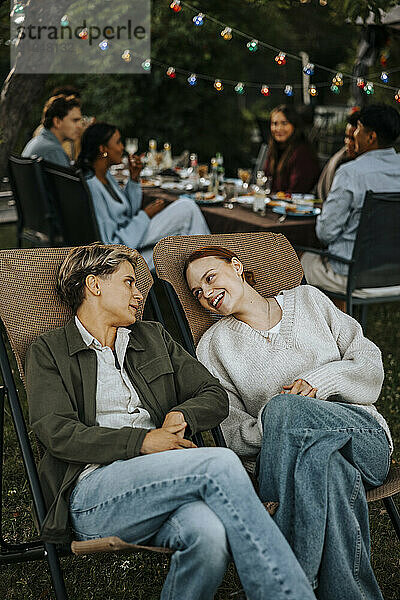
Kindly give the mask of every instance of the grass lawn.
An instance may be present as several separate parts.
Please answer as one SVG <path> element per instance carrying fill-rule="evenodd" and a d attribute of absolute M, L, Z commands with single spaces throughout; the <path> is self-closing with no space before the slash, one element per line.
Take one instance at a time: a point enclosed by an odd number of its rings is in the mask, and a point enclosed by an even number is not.
<path fill-rule="evenodd" d="M 119 557 L 111 555 L 81 558 L 62 558 L 62 564 L 71 600 L 155 600 L 159 598 L 162 585 L 168 569 L 168 559 L 151 555 L 127 555 Z M 400 303 L 372 306 L 369 311 L 368 336 L 382 349 L 386 375 L 385 381 L 378 407 L 388 421 L 391 428 L 396 447 L 393 459 L 400 462 Z M 10 416 L 7 409 L 5 428 L 5 438 L 3 524 L 3 535 L 7 542 L 22 541 L 27 537 L 34 537 L 35 533 L 30 514 L 30 496 Z M 382 503 L 377 502 L 370 505 L 373 566 L 385 600 L 400 600 L 400 546 Z M 40 561 L 0 567 L 0 600 L 47 600 L 54 597 L 46 563 Z M 240 583 L 234 570 L 231 566 L 217 595 L 217 600 L 226 600 L 240 588 Z M 15 231 L 13 227 L 2 227 L 0 231 L 0 248 L 15 247 Z M 340 584 L 340 573 L 338 573 L 338 587 Z M 26 414 L 26 402 L 24 398 L 24 410 Z M 397 502 L 400 507 L 400 497 Z"/>

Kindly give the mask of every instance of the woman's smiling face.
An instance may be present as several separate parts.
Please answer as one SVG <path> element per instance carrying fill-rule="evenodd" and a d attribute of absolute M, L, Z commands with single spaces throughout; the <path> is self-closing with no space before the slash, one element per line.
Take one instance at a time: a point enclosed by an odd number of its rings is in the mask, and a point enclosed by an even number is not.
<path fill-rule="evenodd" d="M 190 263 L 186 272 L 186 279 L 191 292 L 204 308 L 218 314 L 226 316 L 238 312 L 244 299 L 245 289 L 245 283 L 242 276 L 243 272 L 243 264 L 236 258 L 232 258 L 231 263 L 216 257 L 211 256 L 197 259 Z"/>

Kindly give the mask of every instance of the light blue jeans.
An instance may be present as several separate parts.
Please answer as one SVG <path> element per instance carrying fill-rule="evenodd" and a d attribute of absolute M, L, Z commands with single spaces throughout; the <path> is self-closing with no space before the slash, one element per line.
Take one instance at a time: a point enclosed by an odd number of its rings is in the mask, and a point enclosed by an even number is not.
<path fill-rule="evenodd" d="M 263 412 L 263 444 L 258 460 L 260 496 L 263 501 L 279 500 L 279 508 L 273 518 L 287 539 L 313 587 L 317 587 L 316 596 L 322 600 L 383 600 L 370 563 L 370 545 L 368 511 L 365 488 L 381 485 L 388 474 L 390 455 L 389 445 L 385 432 L 374 417 L 361 408 L 342 403 L 330 402 L 285 393 L 270 399 Z"/>
<path fill-rule="evenodd" d="M 158 241 L 164 237 L 178 235 L 209 235 L 210 231 L 202 213 L 198 205 L 190 198 L 179 198 L 167 206 L 152 218 L 148 227 L 146 233 L 141 241 L 139 250 L 146 261 L 150 269 L 154 269 L 153 256 L 153 248 Z"/>
<path fill-rule="evenodd" d="M 70 518 L 76 537 L 81 540 L 116 535 L 129 542 L 166 546 L 176 550 L 171 559 L 170 569 L 161 594 L 162 600 L 212 600 L 232 556 L 244 589 L 250 600 L 304 600 L 315 599 L 312 589 L 287 542 L 258 498 L 248 476 L 237 457 L 232 451 L 222 448 L 200 448 L 167 451 L 115 462 L 97 469 L 84 478 L 75 486 L 70 499 Z"/>

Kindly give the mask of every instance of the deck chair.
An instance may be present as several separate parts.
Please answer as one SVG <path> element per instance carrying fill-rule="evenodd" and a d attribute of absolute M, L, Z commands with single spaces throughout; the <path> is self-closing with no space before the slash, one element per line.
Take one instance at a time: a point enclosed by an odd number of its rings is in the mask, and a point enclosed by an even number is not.
<path fill-rule="evenodd" d="M 54 285 L 58 268 L 68 253 L 68 248 L 8 250 L 0 251 L 0 317 L 2 324 L 2 334 L 0 338 L 0 365 L 3 382 L 0 391 L 0 510 L 2 505 L 2 494 L 1 468 L 3 457 L 3 434 L 4 396 L 7 395 L 13 422 L 20 448 L 31 492 L 36 522 L 40 525 L 45 517 L 46 511 L 33 453 L 24 419 L 16 383 L 16 377 L 13 373 L 7 353 L 6 340 L 8 340 L 15 358 L 21 380 L 25 384 L 24 363 L 28 346 L 41 333 L 64 324 L 71 316 L 69 310 L 61 304 L 56 295 Z M 42 559 L 47 559 L 57 600 L 67 600 L 68 596 L 58 556 L 73 553 L 78 555 L 99 552 L 133 552 L 146 551 L 172 554 L 171 549 L 125 543 L 118 536 L 82 542 L 73 541 L 70 547 L 59 547 L 36 540 L 15 544 L 10 544 L 4 541 L 1 535 L 1 511 L 0 513 L 0 564 Z M 145 299 L 152 285 L 152 278 L 144 260 L 139 254 L 136 270 L 138 286 L 144 298 L 137 317 L 141 318 Z"/>
<path fill-rule="evenodd" d="M 360 298 L 354 295 L 354 290 L 361 288 L 374 288 L 400 286 L 400 191 L 395 193 L 380 193 L 369 190 L 366 193 L 351 259 L 347 259 L 331 254 L 328 251 L 296 245 L 296 250 L 310 252 L 346 264 L 349 268 L 346 293 L 333 292 L 320 287 L 320 289 L 330 297 L 346 301 L 346 312 L 353 316 L 354 307 L 358 305 L 361 309 L 360 322 L 365 332 L 368 306 L 372 304 L 384 302 L 400 302 L 400 294 L 395 292 L 391 295 Z"/>
<path fill-rule="evenodd" d="M 246 269 L 253 271 L 255 278 L 255 289 L 263 296 L 276 295 L 280 290 L 293 288 L 302 282 L 303 274 L 301 265 L 293 248 L 287 239 L 281 234 L 265 232 L 248 233 L 222 234 L 203 236 L 178 236 L 163 238 L 154 248 L 154 262 L 158 277 L 173 286 L 180 303 L 175 298 L 173 294 L 169 294 L 172 307 L 185 331 L 184 336 L 193 338 L 191 343 L 196 346 L 203 334 L 219 317 L 203 309 L 190 292 L 183 275 L 183 267 L 188 256 L 195 250 L 203 246 L 218 245 L 232 250 L 240 257 Z M 400 516 L 392 496 L 400 492 L 400 467 L 392 466 L 385 483 L 381 486 L 367 491 L 367 498 L 369 502 L 382 499 L 397 535 L 400 540 Z M 245 467 L 249 469 L 250 465 L 246 462 Z"/>

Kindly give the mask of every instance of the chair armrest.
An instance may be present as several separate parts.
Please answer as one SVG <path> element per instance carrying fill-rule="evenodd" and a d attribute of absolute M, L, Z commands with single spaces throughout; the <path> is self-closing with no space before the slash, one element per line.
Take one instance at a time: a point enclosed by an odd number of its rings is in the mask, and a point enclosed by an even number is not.
<path fill-rule="evenodd" d="M 296 251 L 299 250 L 303 252 L 308 252 L 326 257 L 329 259 L 335 260 L 349 265 L 355 262 L 353 259 L 348 259 L 330 253 L 326 250 L 303 246 L 297 245 L 292 245 Z"/>

